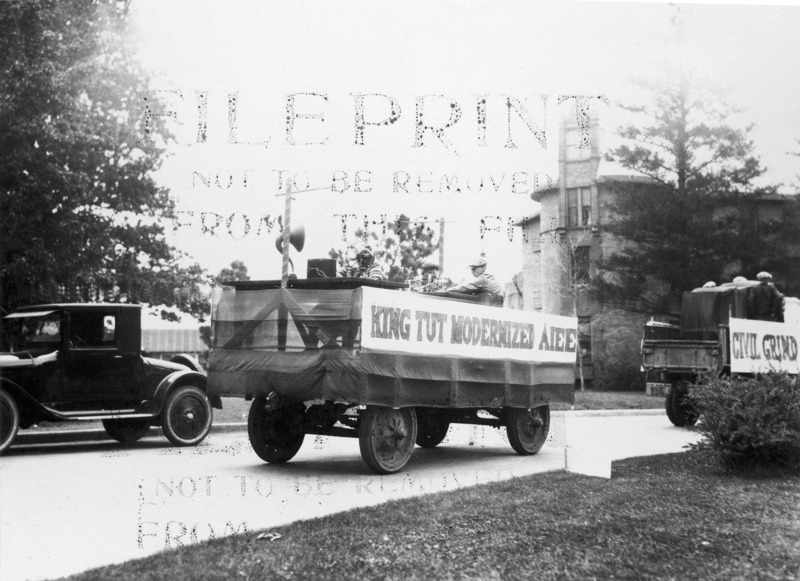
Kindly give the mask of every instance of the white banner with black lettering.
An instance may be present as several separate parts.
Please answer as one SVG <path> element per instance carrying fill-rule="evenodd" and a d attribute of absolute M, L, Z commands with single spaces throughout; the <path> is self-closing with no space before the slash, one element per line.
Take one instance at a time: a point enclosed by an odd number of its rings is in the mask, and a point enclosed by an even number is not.
<path fill-rule="evenodd" d="M 363 348 L 433 355 L 455 355 L 479 358 L 506 359 L 541 362 L 574 363 L 578 343 L 577 322 L 576 318 L 488 306 L 413 293 L 366 287 L 362 287 L 362 323 L 361 344 Z"/>
<path fill-rule="evenodd" d="M 745 373 L 780 371 L 796 374 L 800 372 L 798 364 L 798 345 L 800 341 L 800 327 L 783 323 L 730 318 L 730 337 L 731 371 Z"/>

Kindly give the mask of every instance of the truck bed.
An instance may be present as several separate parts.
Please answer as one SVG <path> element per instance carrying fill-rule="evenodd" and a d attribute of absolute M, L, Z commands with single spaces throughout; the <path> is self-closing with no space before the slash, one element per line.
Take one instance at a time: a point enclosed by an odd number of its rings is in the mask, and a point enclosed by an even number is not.
<path fill-rule="evenodd" d="M 724 351 L 719 341 L 713 340 L 662 340 L 644 340 L 642 347 L 642 366 L 645 371 L 698 372 L 718 370 L 722 364 L 721 355 Z"/>

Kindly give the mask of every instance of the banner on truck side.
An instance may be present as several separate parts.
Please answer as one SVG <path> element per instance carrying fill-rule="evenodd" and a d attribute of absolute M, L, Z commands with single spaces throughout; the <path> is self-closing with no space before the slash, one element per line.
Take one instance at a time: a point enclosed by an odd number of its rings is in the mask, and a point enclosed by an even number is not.
<path fill-rule="evenodd" d="M 731 371 L 745 373 L 780 371 L 796 374 L 800 372 L 798 361 L 798 345 L 800 345 L 800 327 L 783 323 L 730 318 L 730 337 Z"/>
<path fill-rule="evenodd" d="M 393 291 L 362 286 L 362 313 L 361 346 L 370 349 L 433 355 L 452 355 L 490 359 L 508 359 L 537 362 L 575 363 L 578 344 L 577 319 L 528 311 L 500 308 L 428 296 L 418 293 Z"/>

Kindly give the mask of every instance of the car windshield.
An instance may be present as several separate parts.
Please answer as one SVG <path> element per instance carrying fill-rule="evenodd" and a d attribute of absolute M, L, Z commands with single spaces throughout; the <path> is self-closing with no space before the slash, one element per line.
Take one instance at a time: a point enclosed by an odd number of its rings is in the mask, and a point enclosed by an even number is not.
<path fill-rule="evenodd" d="M 56 312 L 43 313 L 33 313 L 29 315 L 18 313 L 5 318 L 3 322 L 2 351 L 9 352 L 16 352 L 47 348 L 58 348 L 61 343 L 61 321 L 60 314 Z"/>

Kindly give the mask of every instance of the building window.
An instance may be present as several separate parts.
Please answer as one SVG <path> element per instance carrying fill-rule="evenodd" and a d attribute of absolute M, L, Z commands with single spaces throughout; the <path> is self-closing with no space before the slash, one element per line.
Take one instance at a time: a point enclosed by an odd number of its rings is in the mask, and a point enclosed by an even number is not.
<path fill-rule="evenodd" d="M 578 161 L 585 160 L 590 158 L 591 149 L 588 147 L 580 147 L 580 131 L 576 128 L 565 130 L 565 152 L 567 161 Z"/>
<path fill-rule="evenodd" d="M 592 225 L 591 194 L 591 188 L 587 187 L 581 188 L 571 188 L 567 190 L 567 210 L 568 226 L 571 228 L 587 227 Z"/>

